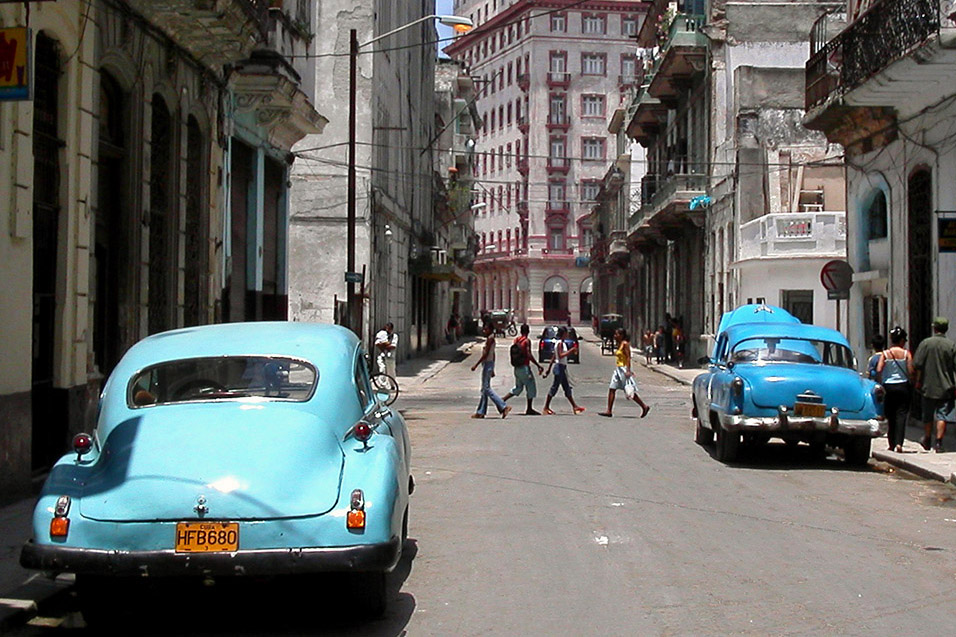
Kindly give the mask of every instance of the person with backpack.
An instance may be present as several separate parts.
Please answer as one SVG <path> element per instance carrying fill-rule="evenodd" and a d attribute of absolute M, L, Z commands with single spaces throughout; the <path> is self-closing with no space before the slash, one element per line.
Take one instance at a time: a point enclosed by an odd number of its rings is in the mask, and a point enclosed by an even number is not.
<path fill-rule="evenodd" d="M 532 363 L 537 367 L 539 374 L 543 373 L 543 368 L 533 355 L 529 336 L 530 330 L 528 324 L 523 324 L 520 329 L 520 333 L 515 339 L 510 348 L 510 360 L 514 369 L 515 385 L 502 399 L 507 402 L 511 398 L 519 395 L 526 389 L 527 409 L 524 415 L 542 415 L 537 411 L 533 409 L 533 401 L 536 396 L 536 382 L 531 367 Z"/>
<path fill-rule="evenodd" d="M 907 334 L 903 327 L 896 326 L 889 332 L 891 347 L 881 352 L 876 367 L 876 380 L 882 384 L 885 392 L 884 411 L 888 424 L 888 447 L 890 451 L 901 452 L 911 401 L 911 381 L 915 372 L 912 355 L 906 348 Z"/>

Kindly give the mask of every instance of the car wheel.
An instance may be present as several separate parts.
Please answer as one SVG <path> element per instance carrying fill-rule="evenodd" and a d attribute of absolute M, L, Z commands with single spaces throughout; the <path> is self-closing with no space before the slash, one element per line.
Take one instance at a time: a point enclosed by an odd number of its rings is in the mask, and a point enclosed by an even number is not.
<path fill-rule="evenodd" d="M 371 619 L 383 617 L 387 606 L 387 597 L 386 574 L 382 571 L 362 572 L 351 573 L 350 580 L 350 585 L 353 600 L 360 600 L 359 612 L 366 617 Z"/>
<path fill-rule="evenodd" d="M 407 505 L 403 517 L 401 538 L 403 546 L 408 536 L 408 529 L 409 509 Z"/>
<path fill-rule="evenodd" d="M 866 466 L 869 460 L 871 449 L 871 438 L 860 436 L 856 436 L 848 439 L 844 446 L 844 456 L 846 463 L 852 466 Z"/>
<path fill-rule="evenodd" d="M 737 432 L 732 432 L 725 429 L 722 425 L 718 425 L 717 436 L 717 457 L 719 461 L 726 463 L 731 463 L 736 461 L 738 455 L 740 443 L 740 434 Z"/>

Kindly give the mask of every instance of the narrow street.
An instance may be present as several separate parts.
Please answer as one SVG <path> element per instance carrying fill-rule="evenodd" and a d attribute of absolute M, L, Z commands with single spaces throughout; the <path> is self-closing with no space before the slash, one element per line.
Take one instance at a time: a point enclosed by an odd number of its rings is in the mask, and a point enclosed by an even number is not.
<path fill-rule="evenodd" d="M 343 619 L 342 607 L 360 609 L 363 601 L 336 596 L 335 583 L 295 580 L 280 587 L 269 581 L 175 591 L 150 599 L 151 614 L 134 619 L 145 629 L 164 618 L 167 632 L 202 634 L 454 635 L 946 634 L 956 617 L 949 602 L 954 594 L 956 504 L 952 487 L 915 478 L 872 461 L 866 470 L 849 470 L 836 455 L 815 463 L 803 446 L 792 453 L 781 443 L 746 452 L 739 465 L 725 466 L 714 459 L 712 450 L 694 445 L 688 388 L 639 364 L 640 392 L 653 407 L 646 420 L 619 393 L 614 419 L 599 418 L 613 361 L 590 342 L 582 344 L 582 363 L 572 367 L 576 398 L 588 411 L 575 418 L 561 394 L 554 400 L 555 417 L 523 417 L 520 397 L 510 418 L 469 419 L 478 397 L 479 373 L 469 371 L 480 348 L 464 360 L 433 364 L 413 377 L 403 375 L 400 402 L 413 436 L 413 465 L 417 483 L 405 556 L 390 580 L 390 606 L 385 619 L 369 622 Z M 54 617 L 42 617 L 15 635 L 87 634 L 67 598 Z M 504 395 L 511 380 L 506 339 L 499 342 L 496 389 Z"/>

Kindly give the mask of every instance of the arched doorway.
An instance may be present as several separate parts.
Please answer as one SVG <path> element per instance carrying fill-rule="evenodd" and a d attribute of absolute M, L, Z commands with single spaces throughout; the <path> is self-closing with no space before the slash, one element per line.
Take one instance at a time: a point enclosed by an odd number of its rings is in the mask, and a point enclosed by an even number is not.
<path fill-rule="evenodd" d="M 932 278 L 932 177 L 928 169 L 920 168 L 911 175 L 908 182 L 908 239 L 909 253 L 908 257 L 909 317 L 911 347 L 916 348 L 921 341 L 929 336 L 931 319 L 933 311 L 934 289 Z"/>
<path fill-rule="evenodd" d="M 59 80 L 61 71 L 59 43 L 42 32 L 37 34 L 34 52 L 35 67 L 33 113 L 33 148 L 34 162 L 33 185 L 33 318 L 32 332 L 33 350 L 31 381 L 32 437 L 32 466 L 34 470 L 48 468 L 62 452 L 67 439 L 67 419 L 64 407 L 54 387 L 57 301 L 56 293 L 58 274 L 58 223 L 60 211 L 60 148 L 65 144 L 59 137 Z"/>
<path fill-rule="evenodd" d="M 97 202 L 93 258 L 95 281 L 93 311 L 93 348 L 95 365 L 105 377 L 111 372 L 123 351 L 120 305 L 128 283 L 126 275 L 131 262 L 125 176 L 124 166 L 127 162 L 125 143 L 125 121 L 126 105 L 119 84 L 105 72 L 100 78 L 99 131 L 97 162 Z"/>
<path fill-rule="evenodd" d="M 173 301 L 172 282 L 176 270 L 173 266 L 172 249 L 174 234 L 173 212 L 172 141 L 174 134 L 172 118 L 163 98 L 157 94 L 153 96 L 150 143 L 151 156 L 149 229 L 148 322 L 149 333 L 153 334 L 169 329 L 172 325 L 172 313 Z"/>
<path fill-rule="evenodd" d="M 565 323 L 569 318 L 568 300 L 569 294 L 568 282 L 562 276 L 553 276 L 546 280 L 543 289 L 543 298 L 544 318 L 546 322 L 556 322 Z"/>
<path fill-rule="evenodd" d="M 207 297 L 205 283 L 208 258 L 207 246 L 208 242 L 207 219 L 205 211 L 205 138 L 198 122 L 194 116 L 189 116 L 187 123 L 187 152 L 185 230 L 184 322 L 184 326 L 191 326 L 206 323 L 205 316 Z"/>
<path fill-rule="evenodd" d="M 591 299 L 593 291 L 593 279 L 590 276 L 581 283 L 579 296 L 580 304 L 580 319 L 582 322 L 591 321 L 592 317 Z"/>

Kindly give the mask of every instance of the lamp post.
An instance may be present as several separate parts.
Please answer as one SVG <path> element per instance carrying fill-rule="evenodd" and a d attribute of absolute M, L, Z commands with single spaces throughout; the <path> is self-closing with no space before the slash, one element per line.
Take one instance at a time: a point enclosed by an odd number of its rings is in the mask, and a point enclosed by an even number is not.
<path fill-rule="evenodd" d="M 357 91 L 356 82 L 358 54 L 360 49 L 408 28 L 435 18 L 443 24 L 452 28 L 459 33 L 464 33 L 473 28 L 473 22 L 468 18 L 451 15 L 428 15 L 380 35 L 362 44 L 358 42 L 356 29 L 350 29 L 349 59 L 349 106 L 347 196 L 347 260 L 346 273 L 349 326 L 361 339 L 362 306 L 355 294 L 355 286 L 357 275 L 355 268 L 356 234 L 356 205 L 357 197 L 356 174 L 356 97 Z"/>

